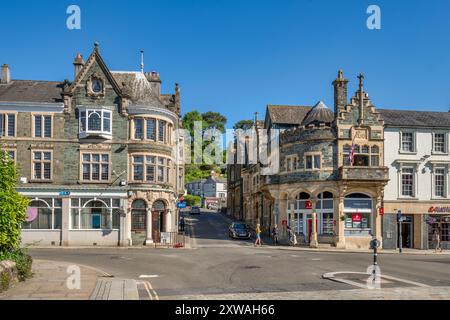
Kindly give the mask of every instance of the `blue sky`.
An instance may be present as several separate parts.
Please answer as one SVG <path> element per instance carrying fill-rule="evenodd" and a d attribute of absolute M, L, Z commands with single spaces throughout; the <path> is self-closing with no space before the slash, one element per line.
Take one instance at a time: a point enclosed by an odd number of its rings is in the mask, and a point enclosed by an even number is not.
<path fill-rule="evenodd" d="M 251 118 L 256 110 L 263 117 L 266 104 L 288 104 L 311 105 L 322 99 L 331 108 L 333 103 L 331 83 L 340 67 L 349 81 L 349 96 L 356 90 L 357 74 L 362 71 L 366 77 L 366 88 L 375 105 L 381 108 L 391 108 L 446 111 L 450 108 L 450 0 L 423 1 L 419 0 L 372 1 L 358 0 L 332 1 L 319 0 L 287 1 L 243 0 L 220 0 L 78 1 L 2 1 L 0 25 L 2 40 L 0 44 L 0 63 L 10 63 L 13 79 L 61 80 L 73 77 L 72 61 L 78 51 L 86 57 L 91 53 L 94 41 L 99 41 L 102 55 L 112 70 L 139 70 L 139 51 L 142 47 L 146 53 L 146 71 L 159 71 L 163 81 L 163 91 L 173 91 L 175 81 L 180 83 L 182 91 L 182 112 L 197 109 L 202 112 L 211 110 L 221 112 L 227 116 L 230 128 L 237 120 Z M 366 28 L 366 10 L 369 4 L 378 4 L 382 11 L 382 29 L 373 31 Z M 66 29 L 66 9 L 72 3 L 81 7 L 82 30 L 73 31 Z"/>

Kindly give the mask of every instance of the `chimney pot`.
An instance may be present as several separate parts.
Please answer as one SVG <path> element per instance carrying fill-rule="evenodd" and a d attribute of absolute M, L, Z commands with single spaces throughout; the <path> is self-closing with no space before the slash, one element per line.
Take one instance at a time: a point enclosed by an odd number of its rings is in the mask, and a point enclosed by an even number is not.
<path fill-rule="evenodd" d="M 10 77 L 10 70 L 9 65 L 5 64 L 4 63 L 1 67 L 1 78 L 0 83 L 3 84 L 9 84 L 11 80 Z"/>

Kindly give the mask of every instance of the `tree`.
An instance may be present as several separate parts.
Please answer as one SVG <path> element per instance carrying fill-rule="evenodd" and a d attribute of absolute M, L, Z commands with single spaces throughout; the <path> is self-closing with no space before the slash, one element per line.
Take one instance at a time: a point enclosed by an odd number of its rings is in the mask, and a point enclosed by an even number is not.
<path fill-rule="evenodd" d="M 185 195 L 184 198 L 186 202 L 187 206 L 200 206 L 201 204 L 201 198 L 200 196 L 190 195 Z"/>
<path fill-rule="evenodd" d="M 240 129 L 244 130 L 248 130 L 252 128 L 254 125 L 254 121 L 252 120 L 241 120 L 237 122 L 233 127 L 234 130 Z"/>
<path fill-rule="evenodd" d="M 6 152 L 0 150 L 0 252 L 8 252 L 19 248 L 21 239 L 21 226 L 25 221 L 29 200 L 25 197 L 19 194 L 15 189 L 18 175 L 16 166 L 13 161 Z"/>

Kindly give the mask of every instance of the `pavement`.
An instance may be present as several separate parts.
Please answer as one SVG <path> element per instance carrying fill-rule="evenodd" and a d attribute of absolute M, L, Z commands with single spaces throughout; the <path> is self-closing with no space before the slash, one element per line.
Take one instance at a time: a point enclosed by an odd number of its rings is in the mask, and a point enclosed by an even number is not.
<path fill-rule="evenodd" d="M 183 249 L 127 248 L 30 248 L 29 252 L 35 260 L 35 277 L 8 290 L 4 299 L 54 299 L 139 300 L 246 299 L 256 300 L 263 299 L 450 299 L 450 254 L 379 254 L 378 261 L 380 272 L 380 289 L 365 289 L 373 261 L 373 253 L 360 251 L 356 252 L 302 248 L 283 246 L 275 247 L 271 246 L 253 247 L 253 240 L 233 240 L 228 238 L 229 219 L 218 213 L 203 212 L 197 216 L 187 216 L 188 247 Z M 66 289 L 67 269 L 69 265 L 78 265 L 81 271 L 81 290 Z"/>

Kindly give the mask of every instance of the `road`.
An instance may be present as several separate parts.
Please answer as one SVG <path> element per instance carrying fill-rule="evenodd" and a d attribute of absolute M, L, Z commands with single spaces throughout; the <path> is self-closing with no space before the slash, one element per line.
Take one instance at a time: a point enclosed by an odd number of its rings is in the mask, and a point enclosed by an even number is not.
<path fill-rule="evenodd" d="M 191 236 L 190 243 L 192 248 L 180 249 L 117 248 L 94 248 L 76 249 L 66 248 L 30 249 L 31 255 L 37 259 L 62 261 L 91 266 L 102 270 L 117 278 L 140 279 L 143 275 L 150 282 L 160 299 L 185 299 L 199 295 L 270 293 L 282 293 L 287 299 L 291 293 L 293 298 L 303 292 L 325 292 L 331 290 L 343 290 L 356 289 L 354 286 L 321 278 L 325 273 L 344 271 L 364 272 L 372 263 L 373 255 L 364 253 L 326 252 L 315 252 L 279 249 L 270 246 L 254 247 L 252 241 L 228 239 L 227 230 L 229 222 L 224 216 L 217 213 L 203 213 L 200 215 L 187 217 Z M 378 259 L 382 274 L 431 286 L 450 286 L 450 255 L 415 255 L 381 254 Z M 402 282 L 386 281 L 391 286 L 412 286 Z"/>

